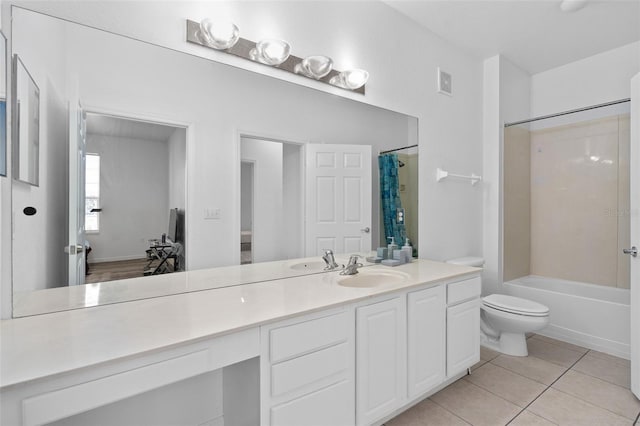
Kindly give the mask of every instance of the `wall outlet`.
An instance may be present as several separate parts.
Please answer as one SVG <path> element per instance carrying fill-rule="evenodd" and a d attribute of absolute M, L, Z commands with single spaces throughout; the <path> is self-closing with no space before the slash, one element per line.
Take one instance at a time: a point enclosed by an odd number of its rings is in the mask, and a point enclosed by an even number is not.
<path fill-rule="evenodd" d="M 452 96 L 452 75 L 442 70 L 438 66 L 437 71 L 437 81 L 438 93 L 446 94 L 447 95 Z"/>
<path fill-rule="evenodd" d="M 221 210 L 218 208 L 209 208 L 205 209 L 204 219 L 207 220 L 219 220 L 221 217 Z"/>

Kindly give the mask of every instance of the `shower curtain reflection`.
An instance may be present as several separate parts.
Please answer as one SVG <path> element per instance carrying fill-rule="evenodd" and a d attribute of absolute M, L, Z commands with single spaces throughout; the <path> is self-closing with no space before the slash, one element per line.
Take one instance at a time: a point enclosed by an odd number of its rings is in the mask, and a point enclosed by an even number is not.
<path fill-rule="evenodd" d="M 394 236 L 397 245 L 402 245 L 407 237 L 405 225 L 405 210 L 403 209 L 400 194 L 399 171 L 400 166 L 397 154 L 393 153 L 380 155 L 378 158 L 380 177 L 380 183 L 381 205 L 385 236 L 389 239 Z"/>

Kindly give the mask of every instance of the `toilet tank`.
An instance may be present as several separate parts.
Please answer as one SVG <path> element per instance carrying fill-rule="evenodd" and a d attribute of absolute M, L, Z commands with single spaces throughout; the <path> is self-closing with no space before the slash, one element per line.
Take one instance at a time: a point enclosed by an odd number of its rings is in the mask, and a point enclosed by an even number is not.
<path fill-rule="evenodd" d="M 456 258 L 445 261 L 447 263 L 466 266 L 477 267 L 482 267 L 484 264 L 484 259 L 480 257 L 459 257 L 461 258 Z"/>

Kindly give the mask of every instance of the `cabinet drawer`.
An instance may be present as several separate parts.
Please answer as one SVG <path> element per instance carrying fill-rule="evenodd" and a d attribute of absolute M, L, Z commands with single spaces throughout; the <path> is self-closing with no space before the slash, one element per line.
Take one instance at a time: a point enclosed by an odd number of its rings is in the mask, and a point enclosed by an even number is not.
<path fill-rule="evenodd" d="M 345 312 L 340 313 L 288 326 L 277 328 L 270 331 L 270 359 L 271 363 L 276 363 L 292 357 L 298 356 L 313 351 L 347 341 L 350 328 L 349 325 L 349 315 Z"/>
<path fill-rule="evenodd" d="M 349 353 L 349 344 L 343 343 L 287 361 L 272 366 L 271 371 L 271 393 L 273 397 L 283 394 L 308 386 L 320 386 L 330 380 L 337 381 L 335 376 L 348 369 L 350 364 Z"/>
<path fill-rule="evenodd" d="M 281 426 L 316 426 L 320 425 L 343 426 L 353 425 L 355 421 L 354 410 L 354 386 L 352 380 L 345 380 L 335 384 L 272 408 L 270 415 L 270 424 Z"/>
<path fill-rule="evenodd" d="M 447 304 L 450 305 L 478 297 L 481 293 L 481 277 L 476 277 L 458 282 L 447 284 Z"/>

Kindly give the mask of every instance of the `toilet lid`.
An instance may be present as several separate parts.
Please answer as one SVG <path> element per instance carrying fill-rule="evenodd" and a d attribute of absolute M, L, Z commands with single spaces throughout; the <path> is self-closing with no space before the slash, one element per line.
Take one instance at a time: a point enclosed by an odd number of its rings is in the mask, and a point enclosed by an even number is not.
<path fill-rule="evenodd" d="M 549 312 L 548 307 L 533 301 L 511 296 L 499 294 L 493 294 L 483 298 L 484 305 L 507 312 L 511 312 L 523 315 L 538 316 L 546 316 Z"/>

